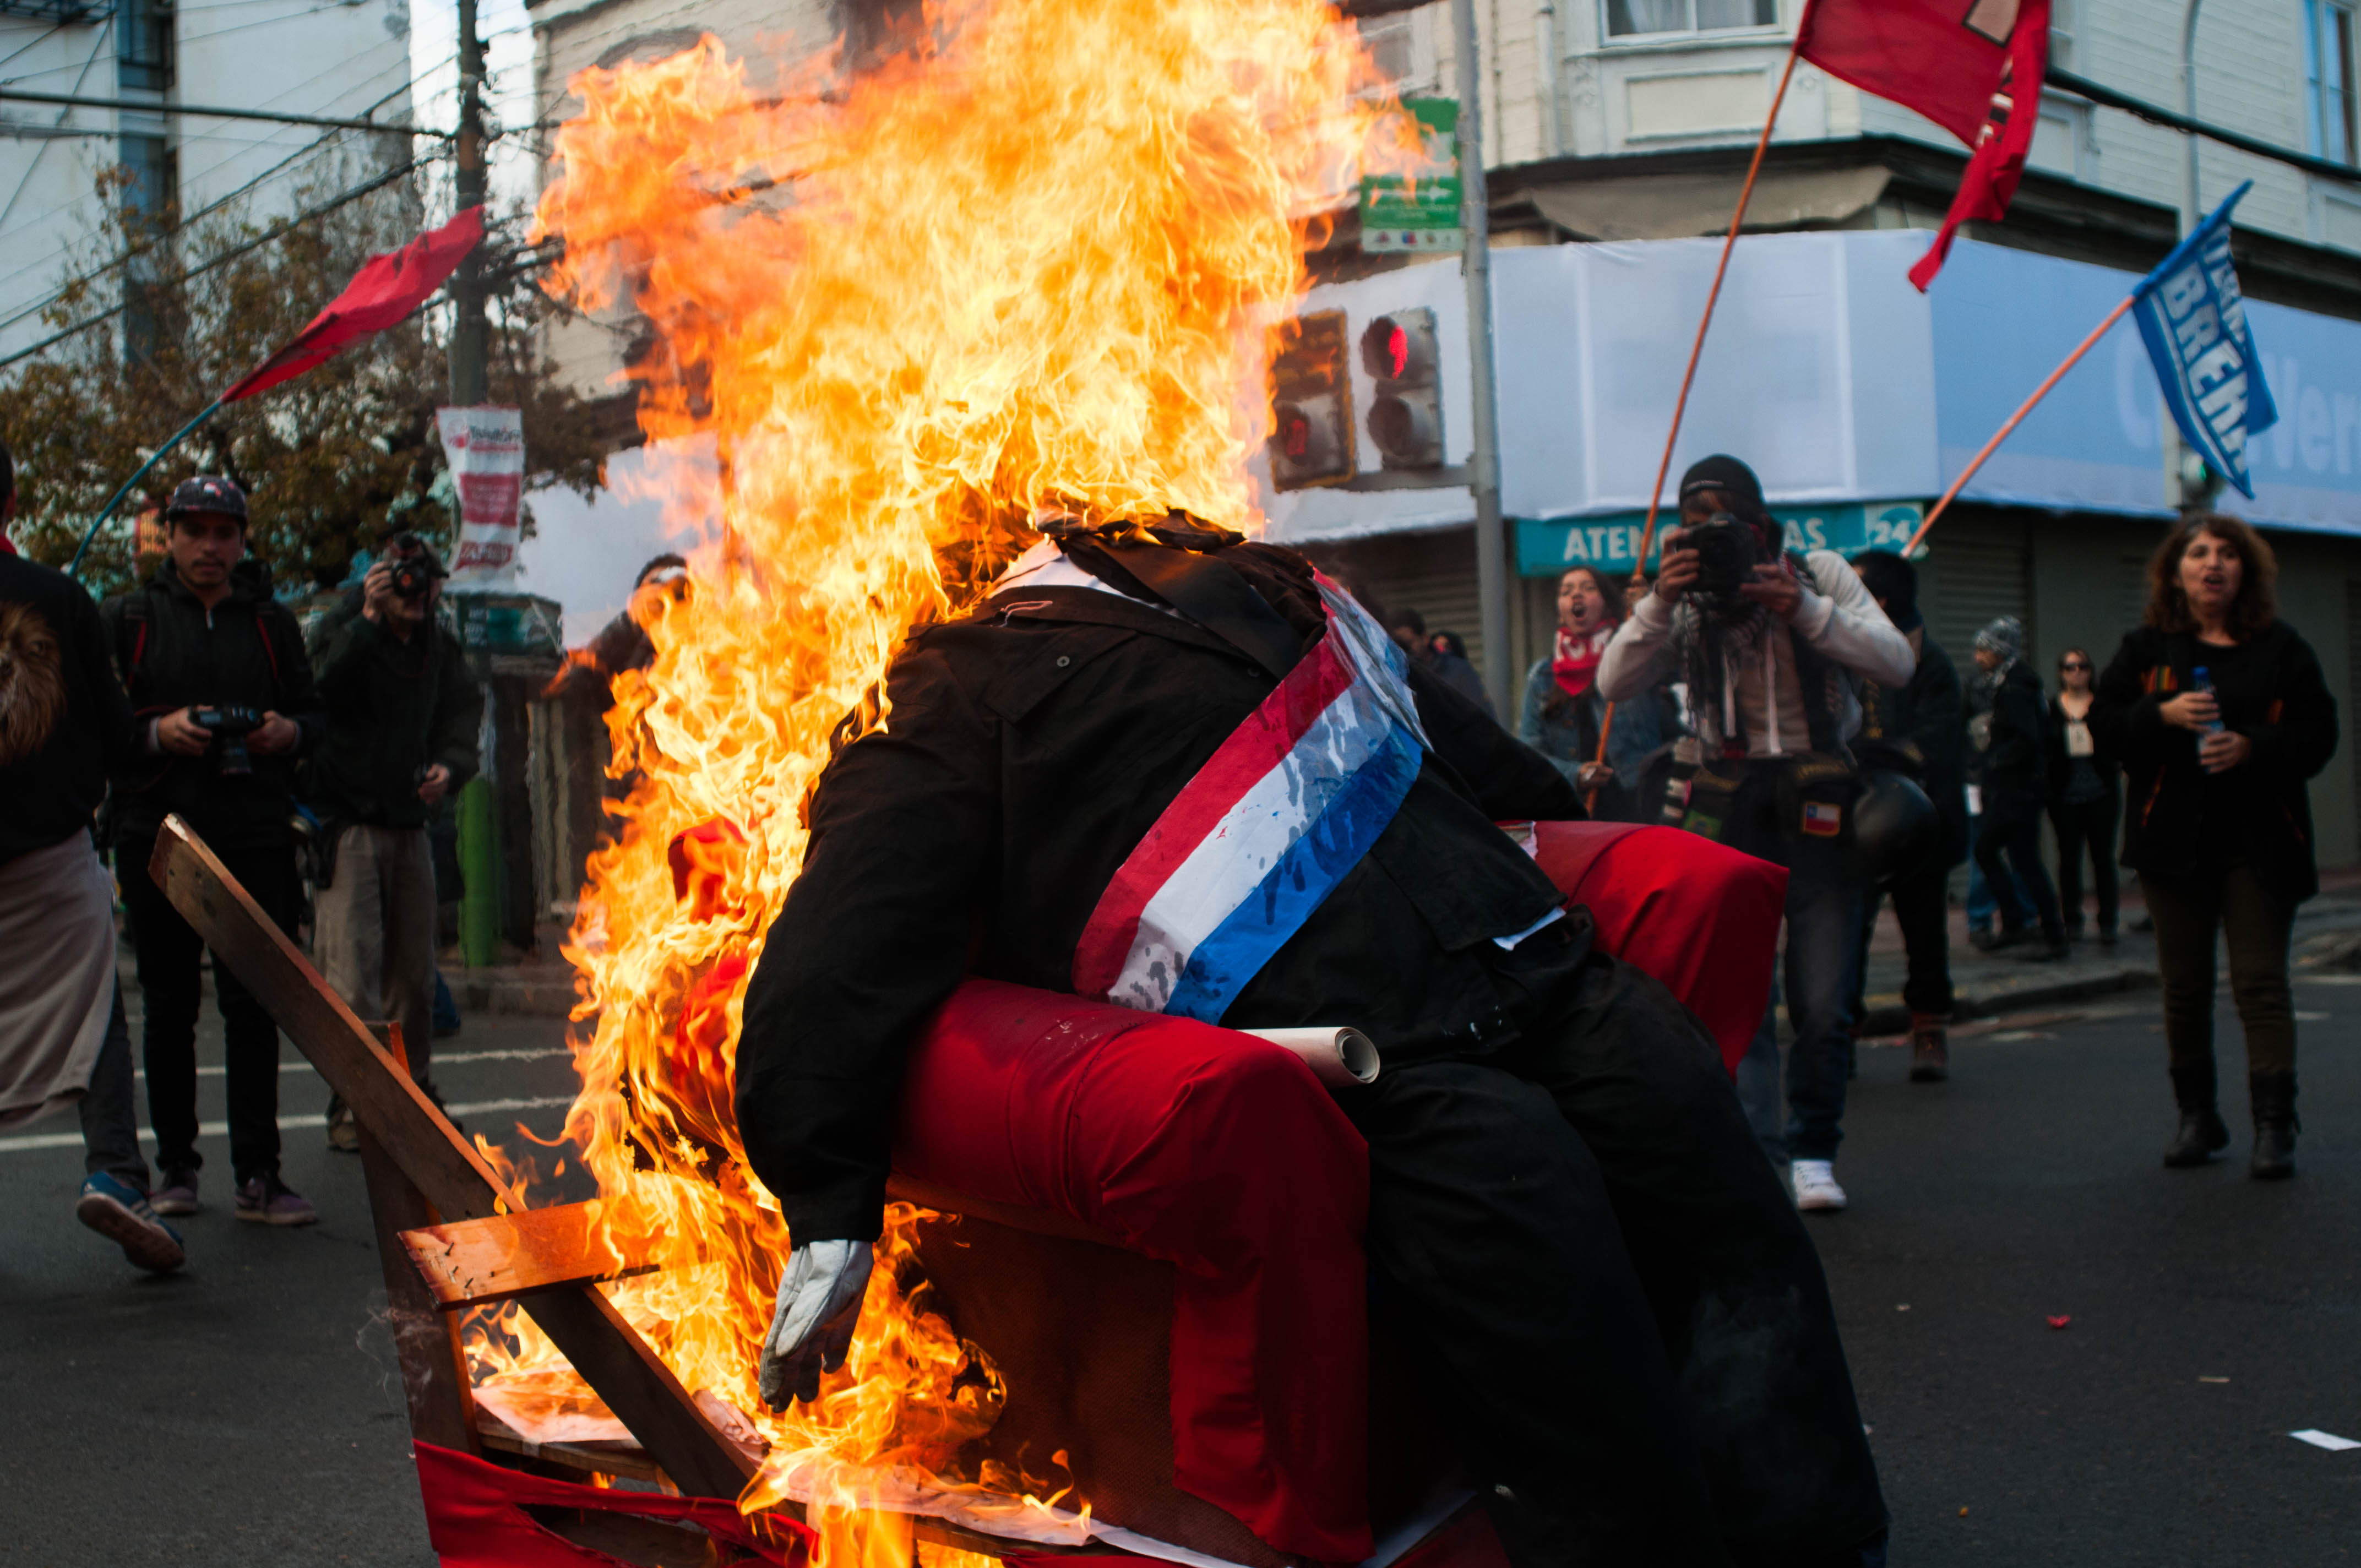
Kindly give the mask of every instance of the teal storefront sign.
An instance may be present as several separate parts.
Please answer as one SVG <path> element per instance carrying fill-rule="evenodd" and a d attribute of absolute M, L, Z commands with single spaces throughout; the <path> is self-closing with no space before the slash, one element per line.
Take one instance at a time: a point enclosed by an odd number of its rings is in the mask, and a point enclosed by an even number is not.
<path fill-rule="evenodd" d="M 1631 572 L 1645 521 L 1643 513 L 1629 513 L 1598 518 L 1544 521 L 1519 520 L 1516 524 L 1517 570 L 1521 576 L 1555 576 L 1578 565 Z M 1787 546 L 1807 550 L 1832 550 L 1849 558 L 1870 549 L 1900 550 L 1924 518 L 1925 505 L 1915 500 L 1771 508 L 1772 514 L 1784 524 Z M 1659 516 L 1659 534 L 1647 564 L 1653 569 L 1661 552 L 1662 534 L 1677 524 L 1676 513 Z"/>

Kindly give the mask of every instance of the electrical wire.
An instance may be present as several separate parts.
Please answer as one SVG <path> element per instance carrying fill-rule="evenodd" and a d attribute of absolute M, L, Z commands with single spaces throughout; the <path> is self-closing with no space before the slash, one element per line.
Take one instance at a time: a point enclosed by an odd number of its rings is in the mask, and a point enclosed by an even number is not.
<path fill-rule="evenodd" d="M 60 23 L 54 25 L 5 57 L 0 57 L 0 66 L 4 66 L 33 49 L 47 41 L 63 29 L 65 24 Z"/>
<path fill-rule="evenodd" d="M 0 204 L 0 234 L 4 234 L 7 216 L 33 179 L 51 143 L 46 142 L 37 149 L 23 176 L 5 204 Z M 74 90 L 77 94 L 113 29 L 114 22 L 112 16 L 102 26 L 75 83 Z M 61 110 L 52 125 L 62 128 L 71 109 Z"/>

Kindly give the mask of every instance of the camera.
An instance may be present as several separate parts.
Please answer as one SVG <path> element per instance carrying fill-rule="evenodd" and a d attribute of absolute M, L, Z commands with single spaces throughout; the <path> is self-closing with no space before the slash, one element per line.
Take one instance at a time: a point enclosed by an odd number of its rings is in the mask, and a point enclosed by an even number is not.
<path fill-rule="evenodd" d="M 252 773 L 252 762 L 246 738 L 265 722 L 264 713 L 249 707 L 228 706 L 217 707 L 195 707 L 191 710 L 191 720 L 211 735 L 210 751 L 215 760 L 217 772 L 224 775 L 243 775 Z"/>
<path fill-rule="evenodd" d="M 403 599 L 417 599 L 427 593 L 435 574 L 423 554 L 423 543 L 415 533 L 405 532 L 390 541 L 387 549 L 388 559 L 392 562 L 390 590 Z"/>
<path fill-rule="evenodd" d="M 1699 573 L 1689 594 L 1718 608 L 1728 609 L 1740 601 L 1739 587 L 1752 580 L 1753 568 L 1763 560 L 1756 529 L 1728 513 L 1717 512 L 1705 523 L 1686 530 L 1681 546 L 1696 551 Z"/>

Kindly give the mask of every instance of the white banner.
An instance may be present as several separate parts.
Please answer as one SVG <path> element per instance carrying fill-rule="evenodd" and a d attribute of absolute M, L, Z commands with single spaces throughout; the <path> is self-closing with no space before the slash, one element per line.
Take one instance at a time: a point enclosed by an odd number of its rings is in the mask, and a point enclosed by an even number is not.
<path fill-rule="evenodd" d="M 500 591 L 514 587 L 521 539 L 521 499 L 524 458 L 520 410 L 511 406 L 445 407 L 437 411 L 438 426 L 458 499 L 461 523 L 456 552 L 450 565 L 450 588 L 460 591 Z"/>

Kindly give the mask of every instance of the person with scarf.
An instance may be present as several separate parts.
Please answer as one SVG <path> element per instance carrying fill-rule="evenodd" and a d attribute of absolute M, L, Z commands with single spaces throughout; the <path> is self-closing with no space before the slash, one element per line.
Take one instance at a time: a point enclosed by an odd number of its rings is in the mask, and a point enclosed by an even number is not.
<path fill-rule="evenodd" d="M 1553 656 L 1536 661 L 1528 672 L 1518 737 L 1548 758 L 1589 801 L 1592 817 L 1604 820 L 1649 821 L 1659 816 L 1660 803 L 1644 789 L 1649 765 L 1678 728 L 1665 692 L 1659 688 L 1616 707 L 1611 726 L 1606 721 L 1609 705 L 1595 685 L 1598 667 L 1627 609 L 1622 585 L 1594 567 L 1575 566 L 1561 576 L 1557 597 L 1558 623 Z M 1606 732 L 1609 758 L 1598 761 L 1602 730 Z"/>
<path fill-rule="evenodd" d="M 1844 559 L 1833 552 L 1781 553 L 1782 527 L 1767 511 L 1757 476 L 1738 458 L 1717 454 L 1692 466 L 1682 478 L 1680 528 L 1667 535 L 1658 579 L 1610 641 L 1598 670 L 1598 685 L 1609 701 L 1629 701 L 1674 680 L 1685 680 L 1706 762 L 1692 783 L 1686 826 L 1789 869 L 1783 984 L 1795 1036 L 1784 1076 L 1789 1115 L 1782 1135 L 1774 996 L 1739 1073 L 1739 1093 L 1765 1152 L 1786 1162 L 1795 1200 L 1803 1210 L 1839 1211 L 1848 1198 L 1833 1175 L 1850 1065 L 1853 980 L 1866 883 L 1852 851 L 1850 818 L 1857 775 L 1850 746 L 1862 726 L 1861 683 L 1905 686 L 1917 665 L 1915 653 Z M 1732 593 L 1709 592 L 1697 536 L 1707 528 L 1741 528 L 1756 561 Z"/>
<path fill-rule="evenodd" d="M 2047 700 L 2039 678 L 2022 662 L 2023 629 L 2016 617 L 2003 616 L 1987 624 L 1975 637 L 1974 658 L 1991 684 L 1991 707 L 1970 718 L 1968 740 L 1976 756 L 1983 819 L 1972 850 L 1989 888 L 2005 888 L 2012 872 L 2039 927 L 2039 944 L 2022 955 L 2036 961 L 2054 961 L 2068 957 L 2068 945 L 2057 892 L 2043 863 L 2038 829 L 2048 793 Z M 2032 940 L 2024 918 L 2002 899 L 2002 930 L 1992 950 L 2025 945 Z"/>

